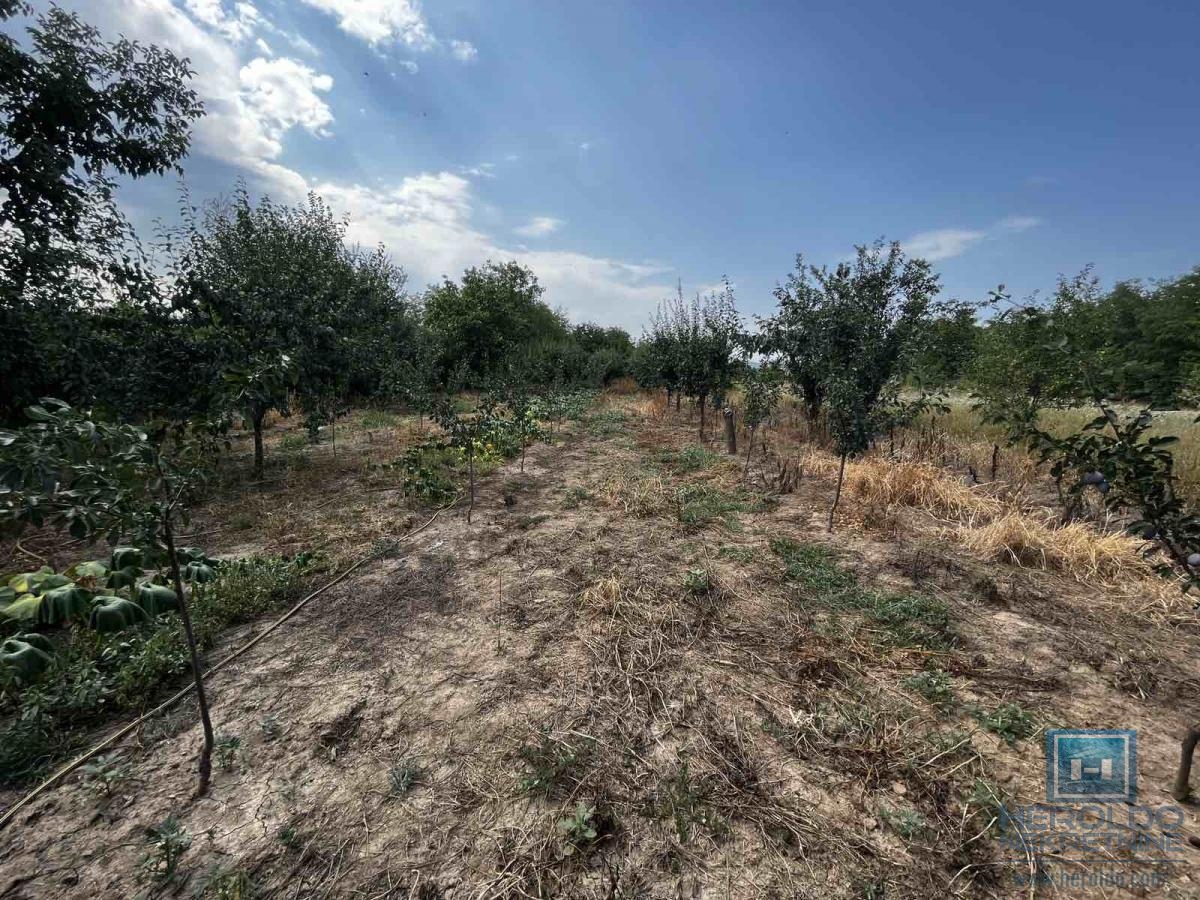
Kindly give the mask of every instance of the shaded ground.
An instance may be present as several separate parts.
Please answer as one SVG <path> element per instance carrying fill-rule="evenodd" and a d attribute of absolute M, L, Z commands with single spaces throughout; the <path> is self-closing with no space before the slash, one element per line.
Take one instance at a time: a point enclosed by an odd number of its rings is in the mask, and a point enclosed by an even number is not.
<path fill-rule="evenodd" d="M 770 495 L 745 489 L 739 463 L 697 451 L 691 424 L 648 417 L 648 404 L 616 400 L 558 443 L 531 448 L 523 475 L 514 462 L 484 479 L 471 526 L 460 504 L 314 602 L 264 644 L 212 678 L 210 692 L 218 733 L 241 737 L 241 749 L 204 800 L 190 801 L 199 734 L 186 707 L 128 744 L 134 776 L 103 803 L 73 779 L 37 802 L 0 836 L 0 897 L 125 896 L 153 892 L 137 866 L 147 850 L 144 830 L 174 813 L 194 839 L 166 896 L 254 884 L 261 895 L 287 897 L 901 897 L 1026 895 L 1013 879 L 1031 863 L 995 841 L 996 805 L 1044 799 L 1044 727 L 1138 728 L 1142 803 L 1166 803 L 1181 730 L 1200 718 L 1199 631 L 1194 618 L 1133 615 L 1127 597 L 1063 577 L 970 558 L 916 511 L 902 511 L 887 536 L 844 522 L 832 537 L 823 528 L 832 485 L 825 470 L 808 471 L 791 494 Z M 288 550 L 323 542 L 338 559 L 350 559 L 429 520 L 388 492 L 387 476 L 361 461 L 387 458 L 397 435 L 384 429 L 288 476 L 288 482 L 217 503 L 195 524 L 216 551 Z M 1154 896 L 1199 896 L 1197 848 Z M 1185 830 L 1197 835 L 1196 807 L 1187 807 Z"/>

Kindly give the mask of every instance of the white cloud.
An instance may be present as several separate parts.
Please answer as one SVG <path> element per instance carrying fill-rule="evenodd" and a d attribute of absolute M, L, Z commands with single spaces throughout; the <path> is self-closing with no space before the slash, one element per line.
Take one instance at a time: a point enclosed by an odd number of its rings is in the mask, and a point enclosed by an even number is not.
<path fill-rule="evenodd" d="M 415 286 L 437 280 L 443 275 L 458 277 L 464 269 L 488 259 L 499 260 L 516 259 L 532 269 L 547 289 L 546 300 L 564 309 L 572 319 L 622 325 L 637 333 L 659 301 L 673 291 L 671 268 L 655 263 L 634 263 L 571 251 L 533 251 L 503 245 L 471 224 L 474 201 L 471 182 L 457 173 L 437 172 L 408 177 L 391 189 L 327 182 L 312 186 L 335 210 L 349 215 L 349 237 L 366 245 L 384 244 L 393 257 L 410 271 Z"/>
<path fill-rule="evenodd" d="M 957 257 L 981 242 L 992 239 L 1003 233 L 1020 233 L 1038 226 L 1042 222 L 1037 216 L 1015 215 L 1002 218 L 987 229 L 943 229 L 921 232 L 901 242 L 903 249 L 910 255 L 934 262 Z"/>
<path fill-rule="evenodd" d="M 443 43 L 433 32 L 422 10 L 419 0 L 301 0 L 306 4 L 335 17 L 340 29 L 374 47 L 389 44 L 398 44 L 415 51 L 426 52 L 442 47 Z M 474 62 L 479 52 L 471 42 L 452 38 L 448 43 L 449 52 L 455 59 L 465 63 Z"/>
<path fill-rule="evenodd" d="M 239 81 L 243 89 L 243 98 L 273 140 L 278 141 L 285 132 L 295 126 L 299 126 L 318 136 L 329 136 L 326 126 L 333 122 L 332 112 L 317 92 L 327 93 L 332 89 L 333 79 L 328 75 L 318 73 L 304 64 L 289 58 L 268 59 L 260 57 L 254 59 L 239 71 Z"/>
<path fill-rule="evenodd" d="M 342 30 L 373 45 L 388 41 L 397 41 L 409 47 L 420 50 L 430 49 L 436 45 L 436 41 L 416 0 L 303 0 L 306 4 L 336 17 Z"/>
<path fill-rule="evenodd" d="M 255 45 L 259 52 L 266 56 L 273 56 L 274 54 L 272 49 L 267 42 L 260 38 L 256 38 Z"/>
<path fill-rule="evenodd" d="M 1034 216 L 1026 216 L 1016 215 L 1004 218 L 997 223 L 997 227 L 1006 231 L 1015 232 L 1022 232 L 1031 229 L 1041 224 L 1041 219 Z"/>
<path fill-rule="evenodd" d="M 461 62 L 467 63 L 475 61 L 478 56 L 478 50 L 473 44 L 467 41 L 459 40 L 450 40 L 450 50 L 453 57 Z"/>
<path fill-rule="evenodd" d="M 188 57 L 197 75 L 193 83 L 205 105 L 205 115 L 193 125 L 193 153 L 203 153 L 246 171 L 271 193 L 282 198 L 301 198 L 308 187 L 303 176 L 280 163 L 284 134 L 295 125 L 319 134 L 326 134 L 333 115 L 319 93 L 329 92 L 333 80 L 290 58 L 268 59 L 260 57 L 244 64 L 239 42 L 214 14 L 212 6 L 198 5 L 199 13 L 186 11 L 167 0 L 125 0 L 105 7 L 104 23 L 112 35 L 121 34 L 140 41 L 167 47 L 179 55 Z M 263 30 L 275 31 L 269 23 L 259 18 Z"/>
<path fill-rule="evenodd" d="M 419 71 L 419 66 L 415 61 L 409 60 L 403 60 L 398 62 L 398 65 L 410 74 L 416 75 Z"/>
<path fill-rule="evenodd" d="M 973 245 L 984 239 L 987 235 L 985 231 L 957 229 L 940 229 L 916 234 L 901 243 L 906 253 L 911 256 L 920 257 L 932 262 L 951 258 L 960 255 Z"/>
<path fill-rule="evenodd" d="M 250 37 L 257 27 L 262 24 L 262 19 L 256 7 L 247 2 L 236 2 L 230 10 L 226 9 L 221 0 L 185 0 L 185 6 L 195 19 L 233 41 L 241 41 Z"/>
<path fill-rule="evenodd" d="M 473 177 L 490 178 L 495 178 L 495 164 L 490 162 L 468 167 L 463 167 L 459 170 L 461 174 Z"/>
<path fill-rule="evenodd" d="M 515 233 L 528 237 L 540 237 L 548 235 L 558 230 L 565 223 L 560 219 L 549 216 L 538 216 L 532 218 L 528 223 L 514 229 Z"/>
<path fill-rule="evenodd" d="M 673 291 L 674 273 L 657 263 L 630 262 L 573 251 L 525 251 L 485 234 L 473 221 L 477 205 L 472 178 L 491 174 L 490 163 L 455 172 L 445 171 L 416 174 L 389 185 L 351 183 L 332 178 L 315 182 L 284 162 L 283 137 L 293 128 L 304 128 L 317 135 L 326 133 L 334 118 L 324 96 L 334 87 L 332 79 L 297 60 L 286 58 L 244 60 L 240 46 L 216 25 L 207 24 L 166 0 L 124 0 L 111 6 L 106 23 L 113 32 L 166 47 L 189 58 L 197 74 L 194 84 L 205 102 L 206 114 L 193 128 L 193 153 L 214 157 L 245 172 L 253 188 L 265 191 L 285 202 L 298 202 L 310 188 L 324 197 L 336 211 L 350 215 L 349 237 L 371 247 L 382 242 L 396 261 L 409 271 L 415 287 L 446 275 L 457 277 L 467 267 L 488 260 L 517 259 L 532 268 L 547 289 L 546 299 L 575 318 L 639 329 L 660 300 Z M 265 21 L 263 30 L 278 33 Z"/>
<path fill-rule="evenodd" d="M 586 152 L 590 150 L 593 145 L 589 142 L 583 142 L 579 144 L 579 150 Z"/>

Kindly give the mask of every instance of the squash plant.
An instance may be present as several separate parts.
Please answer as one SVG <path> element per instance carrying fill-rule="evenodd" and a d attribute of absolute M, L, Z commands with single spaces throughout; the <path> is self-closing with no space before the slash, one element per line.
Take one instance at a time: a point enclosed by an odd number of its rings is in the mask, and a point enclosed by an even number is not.
<path fill-rule="evenodd" d="M 185 578 L 198 583 L 211 577 L 211 567 L 201 555 L 187 555 L 175 545 L 175 528 L 187 521 L 188 504 L 210 473 L 218 436 L 211 426 L 158 423 L 151 428 L 109 422 L 91 411 L 77 410 L 62 401 L 47 399 L 27 410 L 31 424 L 17 431 L 0 431 L 0 524 L 62 527 L 81 540 L 107 538 L 112 545 L 128 535 L 139 537 L 141 545 L 163 553 L 187 642 L 204 737 L 199 763 L 198 796 L 207 793 L 214 737 L 195 639 L 183 585 Z M 166 595 L 156 591 L 136 592 L 135 553 L 121 549 L 113 561 L 120 564 L 106 576 L 135 591 L 130 602 L 164 603 Z M 106 628 L 136 615 L 123 604 L 114 604 L 107 593 L 94 622 Z M 50 601 L 54 613 L 79 614 L 77 593 Z M 83 577 L 100 579 L 100 569 L 91 566 Z"/>

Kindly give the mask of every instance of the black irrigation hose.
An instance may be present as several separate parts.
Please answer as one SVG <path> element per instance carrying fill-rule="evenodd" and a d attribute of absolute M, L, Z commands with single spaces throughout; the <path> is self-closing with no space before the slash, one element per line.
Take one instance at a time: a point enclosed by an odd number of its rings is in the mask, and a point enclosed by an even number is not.
<path fill-rule="evenodd" d="M 4 830 L 22 809 L 39 796 L 58 784 L 61 780 L 103 750 L 117 743 L 143 723 L 163 712 L 193 691 L 196 685 L 194 680 L 157 706 L 124 726 L 58 770 L 7 809 L 0 818 L 0 831 Z M 309 602 L 343 580 L 360 567 L 394 549 L 400 542 L 413 536 L 428 527 L 447 506 L 435 512 L 425 523 L 396 540 L 355 562 L 333 579 L 298 602 L 277 620 L 245 644 L 222 659 L 207 670 L 202 677 L 207 678 L 250 650 L 295 615 Z"/>

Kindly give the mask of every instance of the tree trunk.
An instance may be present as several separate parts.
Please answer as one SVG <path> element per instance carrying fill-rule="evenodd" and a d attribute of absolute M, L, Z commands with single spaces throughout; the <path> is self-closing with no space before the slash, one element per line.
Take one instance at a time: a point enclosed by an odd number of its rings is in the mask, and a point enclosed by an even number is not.
<path fill-rule="evenodd" d="M 1175 782 L 1172 789 L 1172 797 L 1179 802 L 1183 802 L 1188 798 L 1190 791 L 1190 776 L 1194 752 L 1197 745 L 1200 741 L 1200 722 L 1189 728 L 1182 741 L 1180 763 Z"/>
<path fill-rule="evenodd" d="M 677 414 L 680 410 L 681 394 L 677 392 L 675 396 L 675 410 Z"/>
<path fill-rule="evenodd" d="M 842 453 L 840 459 L 839 470 L 834 499 L 829 512 L 828 518 L 827 531 L 831 534 L 833 531 L 835 513 L 839 503 L 841 490 L 843 484 L 846 459 L 846 454 Z"/>
<path fill-rule="evenodd" d="M 526 453 L 527 446 L 524 439 L 522 441 L 522 451 L 521 456 L 520 471 L 523 475 L 524 469 Z"/>
<path fill-rule="evenodd" d="M 204 742 L 199 761 L 199 779 L 195 796 L 204 796 L 207 792 L 211 775 L 211 759 L 214 742 L 214 734 L 203 684 L 201 668 L 187 602 L 184 592 L 174 541 L 170 511 L 163 514 L 163 535 L 168 555 L 173 586 L 178 598 L 179 611 L 188 647 L 204 738 Z"/>
<path fill-rule="evenodd" d="M 475 498 L 475 471 L 473 446 L 468 454 L 469 468 L 469 488 L 470 494 L 467 518 L 467 523 L 470 524 L 472 515 Z"/>
<path fill-rule="evenodd" d="M 748 432 L 745 466 L 744 467 L 744 480 L 748 480 L 748 472 L 751 459 L 751 455 L 753 443 L 753 438 L 756 430 L 755 426 L 751 426 Z"/>
<path fill-rule="evenodd" d="M 998 472 L 1000 448 L 998 444 L 993 444 L 991 462 L 990 480 L 995 482 Z"/>
<path fill-rule="evenodd" d="M 264 461 L 263 440 L 262 426 L 265 415 L 265 410 L 256 412 L 252 420 L 254 436 L 254 479 L 261 480 L 263 476 Z"/>
<path fill-rule="evenodd" d="M 705 430 L 705 416 L 707 395 L 701 395 L 699 398 L 699 437 L 702 442 L 704 440 Z"/>
<path fill-rule="evenodd" d="M 735 416 L 733 410 L 729 407 L 725 407 L 723 411 L 726 448 L 729 455 L 737 455 L 736 425 Z"/>

